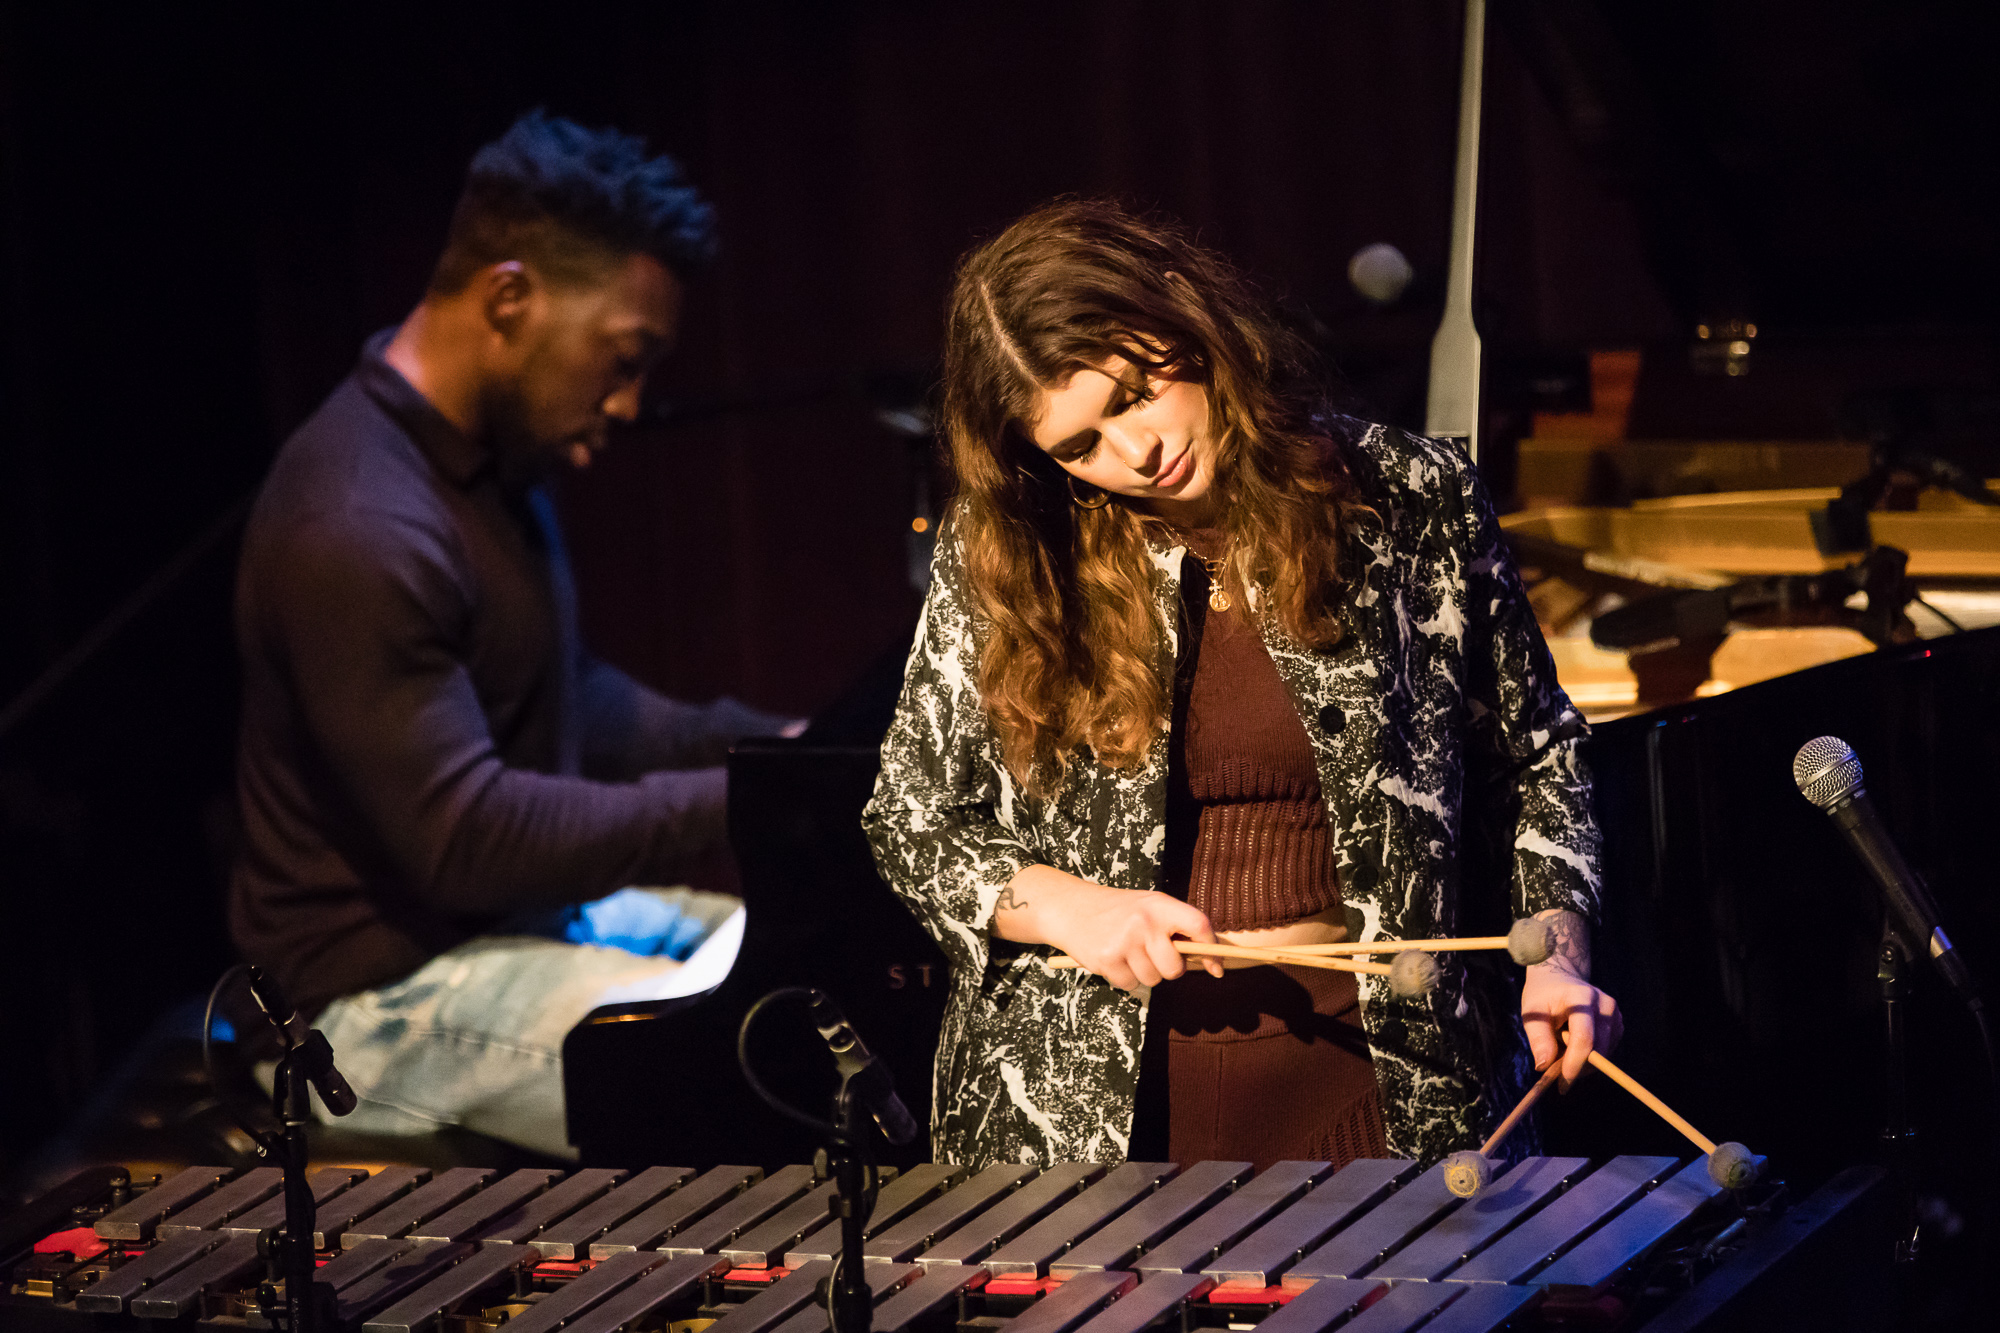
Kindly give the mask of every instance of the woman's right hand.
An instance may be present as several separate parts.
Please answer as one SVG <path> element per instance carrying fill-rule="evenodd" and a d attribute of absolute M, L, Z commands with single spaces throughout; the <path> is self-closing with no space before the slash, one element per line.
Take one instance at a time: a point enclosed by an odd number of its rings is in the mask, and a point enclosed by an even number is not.
<path fill-rule="evenodd" d="M 1108 888 L 1044 865 L 1023 868 L 1004 888 L 994 912 L 994 933 L 1013 942 L 1051 945 L 1077 960 L 1082 967 L 1124 990 L 1154 985 L 1183 976 L 1188 961 L 1172 944 L 1175 937 L 1214 943 L 1215 936 L 1206 915 L 1187 903 L 1163 893 Z M 1198 963 L 1216 977 L 1223 973 L 1220 959 L 1197 959 Z"/>

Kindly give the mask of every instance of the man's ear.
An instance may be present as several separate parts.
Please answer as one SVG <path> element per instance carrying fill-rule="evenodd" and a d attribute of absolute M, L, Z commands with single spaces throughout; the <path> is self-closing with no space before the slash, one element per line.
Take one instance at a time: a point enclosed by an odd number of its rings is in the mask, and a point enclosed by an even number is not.
<path fill-rule="evenodd" d="M 540 294 L 540 284 L 534 273 L 522 261 L 510 260 L 490 265 L 480 275 L 483 311 L 490 326 L 505 338 L 513 338 L 527 320 Z"/>

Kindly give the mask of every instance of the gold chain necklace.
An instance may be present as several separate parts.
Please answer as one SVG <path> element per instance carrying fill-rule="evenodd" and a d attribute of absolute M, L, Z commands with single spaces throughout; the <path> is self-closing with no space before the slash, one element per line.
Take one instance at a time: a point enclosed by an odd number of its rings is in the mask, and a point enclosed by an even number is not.
<path fill-rule="evenodd" d="M 1223 573 L 1228 554 L 1227 548 L 1222 555 L 1212 559 L 1201 554 L 1190 543 L 1187 548 L 1204 567 L 1210 583 L 1208 598 L 1209 607 L 1216 612 L 1224 612 L 1230 609 L 1232 602 L 1224 586 Z"/>

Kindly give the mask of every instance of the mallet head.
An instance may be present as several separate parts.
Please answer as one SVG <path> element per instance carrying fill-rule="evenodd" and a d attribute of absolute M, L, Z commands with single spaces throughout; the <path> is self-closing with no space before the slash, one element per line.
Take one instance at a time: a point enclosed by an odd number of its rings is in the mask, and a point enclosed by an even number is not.
<path fill-rule="evenodd" d="M 1482 1153 L 1467 1150 L 1453 1153 L 1444 1163 L 1443 1178 L 1452 1195 L 1463 1198 L 1472 1198 L 1492 1180 L 1493 1165 Z"/>
<path fill-rule="evenodd" d="M 1759 1178 L 1767 1160 L 1764 1156 L 1754 1155 L 1742 1144 L 1735 1142 L 1721 1143 L 1709 1156 L 1706 1168 L 1712 1180 L 1724 1189 L 1739 1190 L 1749 1187 Z"/>
<path fill-rule="evenodd" d="M 1440 973 L 1439 965 L 1433 956 L 1421 950 L 1407 950 L 1396 955 L 1392 962 L 1388 976 L 1391 991 L 1397 998 L 1409 1000 L 1424 997 L 1436 986 Z"/>
<path fill-rule="evenodd" d="M 1521 918 L 1514 923 L 1507 936 L 1507 950 L 1514 962 L 1524 967 L 1539 964 L 1547 960 L 1555 951 L 1555 932 L 1549 922 L 1532 918 Z"/>

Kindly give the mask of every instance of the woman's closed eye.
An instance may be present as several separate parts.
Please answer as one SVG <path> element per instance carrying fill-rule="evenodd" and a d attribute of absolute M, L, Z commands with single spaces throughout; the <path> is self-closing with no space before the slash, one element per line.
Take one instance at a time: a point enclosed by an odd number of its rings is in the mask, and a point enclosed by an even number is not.
<path fill-rule="evenodd" d="M 1074 447 L 1062 454 L 1059 461 L 1070 463 L 1084 463 L 1089 461 L 1097 452 L 1102 437 L 1099 433 L 1092 431 L 1087 439 L 1078 441 Z"/>
<path fill-rule="evenodd" d="M 1143 390 L 1135 394 L 1130 394 L 1120 404 L 1116 405 L 1112 415 L 1121 415 L 1137 407 L 1152 403 L 1158 398 L 1160 390 L 1157 380 L 1149 378 L 1146 382 Z"/>
<path fill-rule="evenodd" d="M 1110 417 L 1122 416 L 1133 409 L 1156 401 L 1160 391 L 1157 381 L 1149 378 L 1143 390 L 1135 393 L 1129 390 L 1118 400 L 1106 405 L 1106 415 Z M 1102 438 L 1100 431 L 1090 431 L 1086 438 L 1079 438 L 1072 447 L 1058 456 L 1061 462 L 1077 464 L 1086 463 L 1095 455 Z"/>

